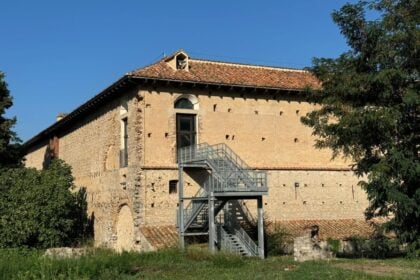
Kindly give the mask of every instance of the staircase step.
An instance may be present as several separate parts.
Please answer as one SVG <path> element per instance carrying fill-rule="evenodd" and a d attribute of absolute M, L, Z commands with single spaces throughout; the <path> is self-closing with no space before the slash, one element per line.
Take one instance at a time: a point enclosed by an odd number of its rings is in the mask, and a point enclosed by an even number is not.
<path fill-rule="evenodd" d="M 191 233 L 185 233 L 182 235 L 187 236 L 196 236 L 207 235 L 210 233 L 206 232 L 195 232 Z"/>

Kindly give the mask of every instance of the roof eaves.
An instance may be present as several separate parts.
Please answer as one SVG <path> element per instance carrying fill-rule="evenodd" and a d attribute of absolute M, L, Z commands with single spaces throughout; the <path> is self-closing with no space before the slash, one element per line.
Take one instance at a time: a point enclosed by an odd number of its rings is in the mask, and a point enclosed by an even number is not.
<path fill-rule="evenodd" d="M 249 85 L 229 83 L 212 82 L 208 81 L 202 81 L 177 79 L 154 77 L 139 75 L 132 74 L 131 77 L 135 79 L 142 79 L 146 81 L 150 80 L 166 82 L 171 82 L 183 84 L 198 84 L 211 86 L 224 87 L 228 87 L 242 89 L 257 89 L 275 91 L 298 92 L 304 92 L 305 88 L 300 89 L 296 88 L 278 87 L 267 87 L 255 85 Z"/>
<path fill-rule="evenodd" d="M 128 73 L 122 77 L 111 85 L 78 107 L 69 114 L 59 121 L 56 122 L 33 137 L 24 143 L 25 150 L 46 137 L 50 136 L 65 125 L 70 123 L 75 120 L 83 114 L 94 108 L 100 104 L 124 85 L 130 82 L 135 83 L 132 79 L 137 80 L 161 82 L 170 82 L 182 84 L 188 84 L 195 85 L 199 84 L 204 86 L 225 87 L 235 89 L 242 89 L 258 90 L 278 92 L 288 92 L 303 93 L 304 89 L 280 87 L 267 87 L 255 85 L 250 85 L 227 83 L 222 83 L 206 81 L 201 81 L 177 79 L 163 78 L 138 75 L 132 73 Z"/>
<path fill-rule="evenodd" d="M 79 117 L 79 116 L 100 104 L 108 97 L 114 93 L 125 84 L 130 81 L 130 75 L 125 75 L 89 100 L 78 107 L 69 114 L 60 120 L 51 125 L 27 141 L 23 145 L 26 149 L 30 147 L 34 144 L 41 140 L 45 137 L 49 136 L 65 125 L 71 122 Z"/>

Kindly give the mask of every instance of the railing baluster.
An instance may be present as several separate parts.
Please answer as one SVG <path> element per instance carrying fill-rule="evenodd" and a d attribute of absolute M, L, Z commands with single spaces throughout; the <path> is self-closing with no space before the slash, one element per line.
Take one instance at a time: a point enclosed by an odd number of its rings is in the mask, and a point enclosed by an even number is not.
<path fill-rule="evenodd" d="M 185 147 L 178 150 L 179 163 L 201 164 L 205 163 L 210 169 L 209 175 L 204 183 L 204 187 L 197 192 L 196 196 L 204 196 L 207 191 L 214 191 L 218 192 L 227 191 L 267 191 L 267 173 L 262 171 L 253 170 L 235 153 L 226 144 L 219 144 L 211 146 L 205 143 L 193 146 Z M 225 212 L 224 218 L 225 224 L 236 237 L 245 249 L 252 255 L 258 255 L 258 247 L 255 243 L 241 227 L 232 215 Z M 205 202 L 191 200 L 189 204 L 183 209 L 185 218 L 185 225 L 193 223 L 201 223 L 206 221 L 206 215 Z M 222 228 L 222 246 L 239 254 L 239 249 L 235 247 L 226 232 Z M 245 216 L 250 220 L 250 214 L 248 209 L 245 209 L 239 204 Z"/>

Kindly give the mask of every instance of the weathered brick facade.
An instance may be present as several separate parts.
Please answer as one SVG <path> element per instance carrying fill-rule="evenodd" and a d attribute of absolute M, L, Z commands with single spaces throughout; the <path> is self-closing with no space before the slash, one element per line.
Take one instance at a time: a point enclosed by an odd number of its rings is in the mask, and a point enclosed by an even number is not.
<path fill-rule="evenodd" d="M 161 76 L 159 81 L 143 78 L 142 82 L 128 81 L 125 86 L 115 91 L 109 90 L 110 98 L 91 102 L 91 108 L 81 107 L 47 131 L 27 142 L 26 165 L 42 169 L 50 137 L 59 138 L 59 157 L 72 166 L 77 185 L 86 187 L 88 191 L 89 214 L 94 215 L 95 245 L 122 249 L 150 250 L 154 248 L 150 235 L 153 227 L 171 227 L 175 225 L 178 197 L 177 193 L 169 193 L 169 181 L 178 179 L 176 159 L 176 114 L 185 113 L 196 115 L 197 131 L 197 143 L 226 143 L 252 168 L 268 171 L 269 194 L 263 202 L 267 218 L 278 221 L 299 220 L 318 220 L 363 219 L 363 212 L 367 205 L 366 195 L 357 184 L 357 179 L 349 169 L 349 162 L 339 158 L 331 162 L 331 151 L 315 149 L 311 130 L 301 124 L 300 118 L 316 106 L 306 102 L 301 94 L 284 90 L 271 91 L 253 88 L 221 87 L 214 83 L 206 86 L 185 85 L 181 83 L 171 84 L 172 80 L 163 82 Z M 128 136 L 128 166 L 120 169 L 120 153 L 122 137 L 121 121 L 127 118 Z M 186 175 L 185 191 L 192 196 L 197 191 L 200 179 L 199 174 Z M 182 96 L 195 102 L 195 109 L 174 109 L 174 102 Z M 236 65 L 250 71 L 263 71 L 264 67 Z M 298 77 L 302 70 L 277 70 L 288 71 Z M 170 64 L 174 61 L 170 60 L 161 62 Z M 197 61 L 193 67 L 200 67 Z M 188 71 L 172 69 L 167 71 Z M 216 66 L 224 63 L 214 62 Z"/>

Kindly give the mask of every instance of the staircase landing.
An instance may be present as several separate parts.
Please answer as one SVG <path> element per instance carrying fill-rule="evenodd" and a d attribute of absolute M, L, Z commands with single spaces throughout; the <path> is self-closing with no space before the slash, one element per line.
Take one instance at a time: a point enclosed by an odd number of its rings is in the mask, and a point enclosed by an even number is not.
<path fill-rule="evenodd" d="M 267 177 L 266 172 L 253 170 L 235 153 L 225 144 L 210 145 L 203 144 L 185 147 L 178 150 L 179 177 L 179 208 L 177 212 L 177 223 L 180 240 L 180 245 L 183 249 L 185 242 L 185 236 L 202 235 L 207 235 L 209 240 L 209 247 L 212 252 L 217 248 L 230 251 L 242 255 L 264 257 L 262 196 L 268 194 Z M 206 170 L 200 190 L 194 197 L 183 197 L 183 173 L 197 168 Z M 243 204 L 238 202 L 245 199 L 254 199 L 258 201 L 258 219 L 247 217 L 238 217 L 238 214 L 250 215 L 248 210 Z M 252 239 L 239 221 L 254 220 L 258 229 L 258 244 Z M 230 203 L 236 201 L 236 208 L 229 208 Z"/>

